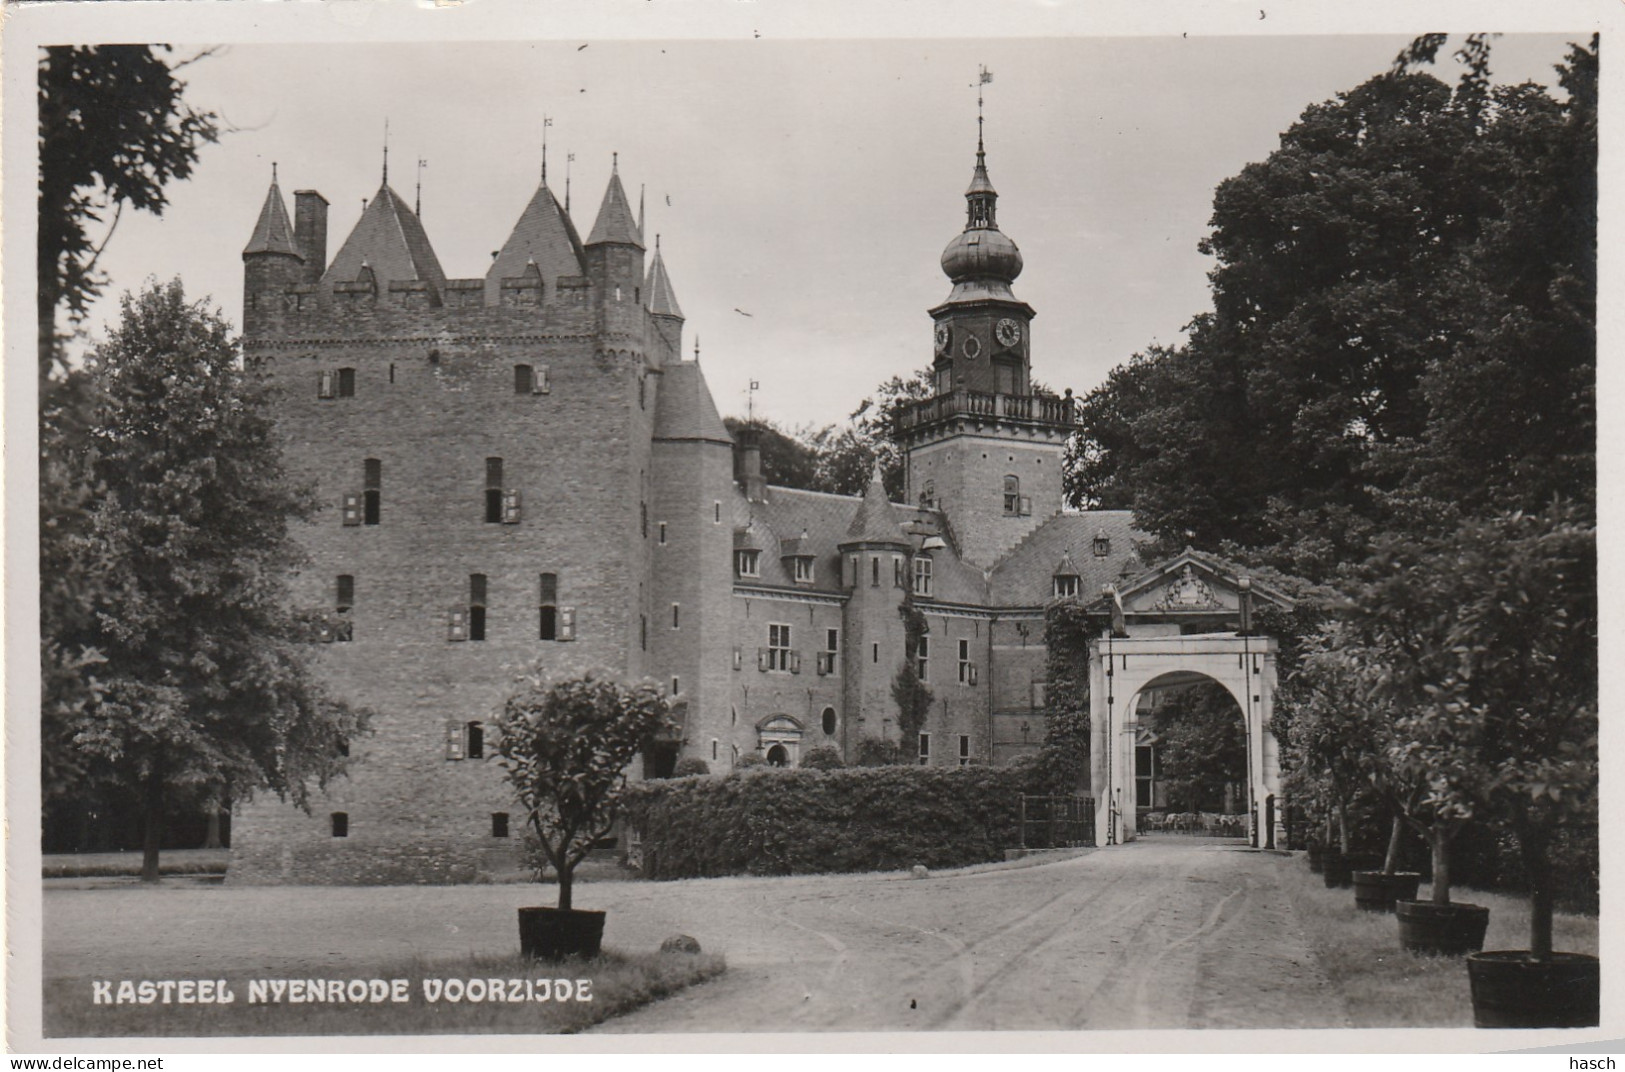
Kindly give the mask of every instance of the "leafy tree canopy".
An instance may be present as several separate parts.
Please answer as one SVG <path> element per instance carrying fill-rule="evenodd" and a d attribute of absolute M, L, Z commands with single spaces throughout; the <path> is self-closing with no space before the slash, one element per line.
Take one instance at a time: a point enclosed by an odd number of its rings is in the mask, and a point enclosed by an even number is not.
<path fill-rule="evenodd" d="M 40 375 L 44 378 L 63 362 L 61 344 L 66 337 L 55 318 L 64 306 L 69 324 L 78 324 L 107 281 L 96 264 L 125 206 L 161 215 L 167 204 L 166 184 L 189 176 L 200 146 L 218 138 L 217 116 L 191 108 L 183 99 L 185 85 L 174 73 L 191 61 L 170 62 L 170 46 L 99 45 L 44 48 L 38 71 L 40 181 L 38 207 L 38 290 Z"/>
<path fill-rule="evenodd" d="M 240 367 L 227 324 L 203 303 L 188 303 L 178 280 L 123 299 L 121 321 L 87 363 L 86 433 L 76 446 L 52 456 L 43 492 L 65 485 L 84 492 L 58 529 L 47 501 L 42 557 L 59 576 L 46 576 L 42 618 L 45 672 L 43 772 L 47 796 L 98 781 L 141 791 L 146 819 L 146 877 L 156 879 L 158 828 L 165 799 L 238 799 L 264 787 L 304 805 L 311 783 L 322 784 L 344 768 L 345 742 L 364 729 L 366 716 L 329 696 L 311 675 L 313 620 L 290 609 L 286 578 L 299 559 L 288 522 L 308 518 L 315 507 L 308 492 L 289 484 L 268 416 L 261 377 Z"/>

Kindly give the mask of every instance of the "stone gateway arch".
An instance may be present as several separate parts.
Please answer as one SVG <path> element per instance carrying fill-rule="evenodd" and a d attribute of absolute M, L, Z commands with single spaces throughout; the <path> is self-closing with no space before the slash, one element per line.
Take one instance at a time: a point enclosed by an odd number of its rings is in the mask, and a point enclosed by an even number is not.
<path fill-rule="evenodd" d="M 1092 608 L 1113 617 L 1114 629 L 1090 644 L 1091 794 L 1095 798 L 1096 845 L 1120 844 L 1136 837 L 1135 755 L 1142 728 L 1137 717 L 1140 696 L 1148 690 L 1189 684 L 1208 679 L 1222 686 L 1236 702 L 1244 721 L 1247 759 L 1246 804 L 1249 842 L 1259 848 L 1286 843 L 1278 743 L 1269 728 L 1277 683 L 1277 641 L 1257 633 L 1251 618 L 1262 605 L 1291 610 L 1293 602 L 1282 593 L 1234 572 L 1222 562 L 1189 549 L 1129 581 L 1114 593 L 1107 591 Z"/>

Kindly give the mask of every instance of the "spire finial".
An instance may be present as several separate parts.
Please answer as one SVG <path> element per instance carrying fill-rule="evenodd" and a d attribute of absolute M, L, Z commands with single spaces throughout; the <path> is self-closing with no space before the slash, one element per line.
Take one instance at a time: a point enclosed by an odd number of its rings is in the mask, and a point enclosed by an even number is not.
<path fill-rule="evenodd" d="M 983 110 L 983 87 L 992 81 L 992 73 L 983 65 L 979 67 L 978 94 L 978 138 L 977 161 L 979 167 L 984 165 L 985 153 L 983 139 L 983 125 L 984 121 Z"/>
<path fill-rule="evenodd" d="M 568 153 L 566 164 L 566 185 L 565 210 L 568 215 L 570 208 L 570 193 L 571 171 L 570 165 L 574 162 L 574 153 Z"/>
<path fill-rule="evenodd" d="M 618 151 L 612 151 L 612 174 L 618 174 Z"/>
<path fill-rule="evenodd" d="M 694 345 L 694 359 L 697 364 L 700 359 L 700 341 L 698 335 L 696 334 Z"/>
<path fill-rule="evenodd" d="M 638 221 L 638 235 L 640 242 L 643 238 L 645 221 L 645 188 L 644 184 L 640 184 L 640 195 Z"/>
<path fill-rule="evenodd" d="M 655 245 L 657 254 L 658 254 L 660 250 L 660 246 L 661 236 L 657 232 Z"/>
<path fill-rule="evenodd" d="M 547 179 L 547 130 L 552 124 L 552 119 L 544 114 L 542 128 L 541 151 L 541 183 L 545 187 Z"/>
<path fill-rule="evenodd" d="M 421 219 L 421 203 L 422 171 L 427 165 L 427 161 L 422 158 L 418 158 L 416 168 L 416 190 L 415 197 L 414 214 Z"/>
<path fill-rule="evenodd" d="M 278 166 L 276 161 L 272 161 L 272 182 L 274 186 L 278 181 Z"/>
<path fill-rule="evenodd" d="M 387 186 L 388 182 L 389 135 L 389 119 L 386 117 L 384 129 L 383 152 L 382 179 L 383 184 Z"/>

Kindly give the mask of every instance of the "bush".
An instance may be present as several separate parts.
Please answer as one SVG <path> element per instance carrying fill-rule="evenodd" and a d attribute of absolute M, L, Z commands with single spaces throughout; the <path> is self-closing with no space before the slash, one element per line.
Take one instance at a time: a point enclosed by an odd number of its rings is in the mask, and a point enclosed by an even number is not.
<path fill-rule="evenodd" d="M 1020 775 L 1006 768 L 896 766 L 868 769 L 782 771 L 771 778 L 755 776 L 643 783 L 629 793 L 625 814 L 642 839 L 644 876 L 663 879 L 740 874 L 786 874 L 904 869 L 917 864 L 938 869 L 1000 859 L 1005 849 L 1019 844 Z"/>
<path fill-rule="evenodd" d="M 737 770 L 762 767 L 767 766 L 765 758 L 759 754 L 753 753 L 745 753 L 735 762 L 734 767 Z"/>
<path fill-rule="evenodd" d="M 820 746 L 809 750 L 801 759 L 799 767 L 803 769 L 822 770 L 837 770 L 844 769 L 846 765 L 843 761 L 838 750 L 831 746 Z"/>
<path fill-rule="evenodd" d="M 898 741 L 872 737 L 865 737 L 859 740 L 855 753 L 854 767 L 877 767 L 898 765 L 903 762 Z"/>
<path fill-rule="evenodd" d="M 707 762 L 699 757 L 690 756 L 679 759 L 675 765 L 672 776 L 678 778 L 684 777 L 709 775 L 710 770 Z"/>

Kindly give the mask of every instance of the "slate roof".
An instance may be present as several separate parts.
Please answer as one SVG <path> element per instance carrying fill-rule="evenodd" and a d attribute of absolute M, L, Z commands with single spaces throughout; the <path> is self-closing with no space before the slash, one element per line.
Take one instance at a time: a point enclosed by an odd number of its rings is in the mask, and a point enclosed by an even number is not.
<path fill-rule="evenodd" d="M 634 218 L 617 172 L 612 172 L 597 218 L 586 244 L 619 243 L 634 245 L 643 249 L 641 230 Z"/>
<path fill-rule="evenodd" d="M 1137 576 L 1145 570 L 1134 548 L 1135 541 L 1147 541 L 1150 537 L 1134 528 L 1130 511 L 1089 511 L 1073 514 L 1061 513 L 1045 521 L 992 567 L 990 589 L 999 606 L 1041 606 L 1053 598 L 1053 578 L 1058 567 L 1068 556 L 1080 579 L 1079 595 L 1087 601 L 1098 595 L 1104 585 L 1122 583 L 1125 564 L 1130 568 L 1129 576 Z M 1096 535 L 1103 532 L 1110 542 L 1110 554 L 1097 558 L 1092 547 Z"/>
<path fill-rule="evenodd" d="M 655 440 L 706 441 L 732 446 L 733 441 L 719 415 L 698 362 L 677 361 L 662 366 L 663 375 L 658 391 L 652 435 Z"/>
<path fill-rule="evenodd" d="M 521 276 L 531 262 L 536 265 L 546 287 L 553 287 L 560 276 L 580 276 L 585 274 L 582 244 L 574 225 L 553 193 L 545 184 L 539 185 L 486 274 L 486 299 L 488 304 L 498 304 L 500 300 L 500 284 L 503 279 Z"/>
<path fill-rule="evenodd" d="M 370 202 L 322 278 L 324 284 L 356 280 L 364 264 L 371 269 L 381 290 L 391 281 L 430 281 L 439 292 L 444 293 L 446 278 L 420 221 L 386 182 Z"/>
<path fill-rule="evenodd" d="M 846 543 L 904 543 L 901 527 L 902 523 L 888 497 L 877 465 L 846 530 Z"/>
<path fill-rule="evenodd" d="M 294 232 L 277 182 L 273 179 L 256 225 L 250 240 L 243 251 L 244 255 L 260 253 L 280 253 L 301 256 L 294 238 Z"/>
<path fill-rule="evenodd" d="M 653 260 L 649 269 L 645 288 L 648 311 L 653 315 L 662 315 L 679 317 L 683 315 L 677 301 L 662 258 L 657 237 L 656 249 Z"/>

